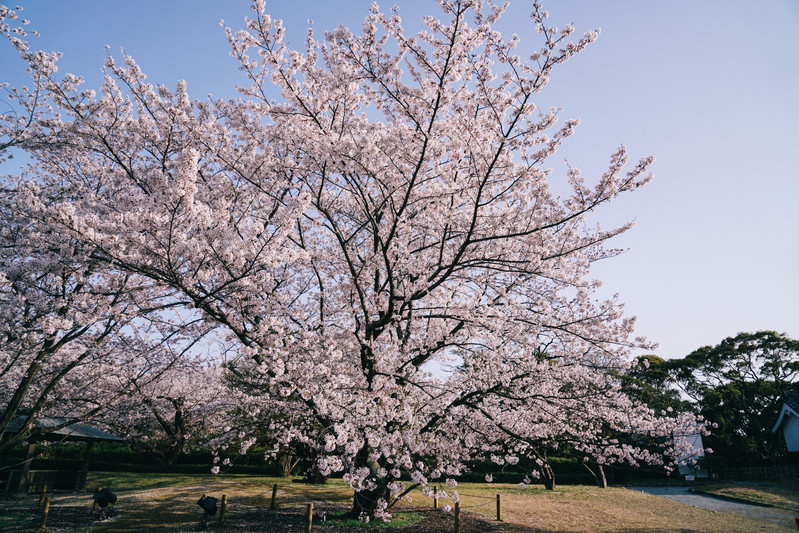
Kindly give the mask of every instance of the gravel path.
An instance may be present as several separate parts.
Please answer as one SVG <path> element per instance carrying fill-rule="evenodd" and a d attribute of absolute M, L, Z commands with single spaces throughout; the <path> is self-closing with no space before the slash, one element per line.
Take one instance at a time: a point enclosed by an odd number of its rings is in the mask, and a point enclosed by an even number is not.
<path fill-rule="evenodd" d="M 730 501 L 706 495 L 690 493 L 688 487 L 633 487 L 629 489 L 665 498 L 695 507 L 711 511 L 737 514 L 783 526 L 794 523 L 795 513 L 782 509 L 760 506 Z"/>

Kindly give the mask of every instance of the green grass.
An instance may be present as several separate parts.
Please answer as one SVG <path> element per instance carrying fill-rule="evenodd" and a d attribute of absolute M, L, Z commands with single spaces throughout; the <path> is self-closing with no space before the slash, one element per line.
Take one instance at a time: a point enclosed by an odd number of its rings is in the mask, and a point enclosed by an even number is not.
<path fill-rule="evenodd" d="M 92 472 L 89 476 L 87 482 L 87 489 L 93 490 L 97 487 L 107 487 L 119 490 L 138 490 L 162 488 L 179 485 L 208 484 L 216 483 L 222 480 L 234 480 L 250 484 L 274 482 L 285 482 L 284 478 L 272 478 L 264 476 L 232 475 L 221 474 L 217 475 L 210 474 L 185 474 L 118 472 L 98 473 Z"/>
<path fill-rule="evenodd" d="M 320 525 L 324 523 L 329 526 L 352 527 L 381 527 L 388 528 L 401 527 L 418 523 L 422 521 L 425 517 L 418 513 L 407 512 L 403 513 L 392 513 L 392 518 L 390 522 L 374 521 L 367 523 L 354 518 L 349 517 L 344 514 L 333 514 L 328 516 L 325 523 L 321 519 L 315 518 L 313 523 Z"/>
<path fill-rule="evenodd" d="M 16 512 L 12 511 L 7 513 L 0 513 L 0 527 L 23 526 L 29 521 L 30 517 L 29 513 L 25 512 Z"/>

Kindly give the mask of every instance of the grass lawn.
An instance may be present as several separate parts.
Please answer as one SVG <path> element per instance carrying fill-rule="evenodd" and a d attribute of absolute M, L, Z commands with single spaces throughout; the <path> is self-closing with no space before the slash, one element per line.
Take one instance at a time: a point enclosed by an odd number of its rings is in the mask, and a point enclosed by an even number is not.
<path fill-rule="evenodd" d="M 193 475 L 114 473 L 92 473 L 85 494 L 55 493 L 52 497 L 51 509 L 71 509 L 73 514 L 89 515 L 92 505 L 91 495 L 95 487 L 108 487 L 119 496 L 114 518 L 102 521 L 91 521 L 71 529 L 57 523 L 57 511 L 48 522 L 49 527 L 71 533 L 137 533 L 148 531 L 182 532 L 195 530 L 202 514 L 195 502 L 203 493 L 221 498 L 222 494 L 227 494 L 228 505 L 225 528 L 214 526 L 208 530 L 245 531 L 302 531 L 286 521 L 286 526 L 268 525 L 279 517 L 300 517 L 307 502 L 315 502 L 315 510 L 328 510 L 327 523 L 315 522 L 313 532 L 336 532 L 354 530 L 356 524 L 346 524 L 336 520 L 336 513 L 349 505 L 352 492 L 341 480 L 331 480 L 325 485 L 316 486 L 290 482 L 286 479 L 243 475 Z M 503 533 L 634 533 L 662 533 L 669 532 L 692 533 L 765 532 L 796 531 L 793 522 L 786 522 L 785 527 L 728 513 L 706 511 L 661 498 L 622 488 L 601 489 L 585 486 L 564 486 L 555 491 L 546 491 L 539 487 L 521 489 L 516 485 L 464 483 L 458 486 L 464 533 L 492 532 Z M 405 525 L 395 528 L 374 528 L 378 531 L 426 532 L 452 531 L 452 513 L 432 512 L 432 501 L 418 492 L 412 492 L 410 502 L 404 502 L 395 509 Z M 19 499 L 0 499 L 0 516 L 16 522 L 6 524 L 0 518 L 0 531 L 20 531 L 20 508 L 27 508 L 34 522 L 38 495 L 29 495 Z M 760 492 L 785 498 L 795 510 L 799 492 L 796 487 L 774 492 L 770 490 Z M 268 511 L 274 483 L 279 485 L 277 500 L 281 510 L 277 513 Z M 496 522 L 496 493 L 501 493 L 503 522 Z M 759 492 L 758 487 L 747 487 L 747 492 Z M 373 528 L 357 528 L 365 532 Z"/>
<path fill-rule="evenodd" d="M 610 488 L 603 490 L 588 486 L 563 486 L 554 491 L 537 490 L 533 493 L 509 485 L 463 484 L 458 487 L 463 495 L 461 506 L 467 508 L 471 506 L 477 511 L 490 516 L 496 511 L 491 509 L 492 502 L 478 499 L 473 494 L 485 497 L 496 493 L 501 488 L 504 521 L 517 527 L 504 530 L 510 532 L 564 532 L 611 532 L 628 533 L 639 532 L 654 533 L 677 532 L 683 533 L 726 532 L 758 532 L 795 531 L 795 525 L 788 521 L 783 529 L 772 523 L 757 521 L 739 515 L 707 511 L 662 498 L 623 488 Z"/>
<path fill-rule="evenodd" d="M 8 512 L 0 513 L 0 528 L 17 528 L 28 521 L 28 513 L 23 511 L 14 511 Z"/>

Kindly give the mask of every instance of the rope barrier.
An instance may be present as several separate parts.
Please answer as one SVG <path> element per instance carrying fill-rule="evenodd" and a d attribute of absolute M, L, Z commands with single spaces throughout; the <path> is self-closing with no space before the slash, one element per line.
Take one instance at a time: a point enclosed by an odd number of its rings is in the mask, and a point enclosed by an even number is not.
<path fill-rule="evenodd" d="M 489 496 L 467 492 L 458 492 L 458 501 L 454 502 L 455 506 L 460 510 L 475 512 L 487 516 L 491 516 L 495 508 L 497 520 L 501 520 L 501 496 L 497 494 Z M 302 508 L 309 504 L 308 494 L 291 494 L 291 489 L 283 489 L 280 507 Z M 270 509 L 276 509 L 278 505 L 277 499 L 278 485 L 274 484 L 272 488 L 270 502 Z M 310 502 L 318 509 L 328 504 L 342 504 L 342 500 L 332 501 L 315 499 Z M 435 510 L 440 509 L 438 502 L 440 494 L 437 486 L 433 486 L 433 505 Z M 362 493 L 356 497 L 364 503 L 376 504 L 378 501 Z M 350 499 L 351 503 L 356 498 L 355 494 Z M 453 490 L 448 493 L 447 500 L 452 492 L 457 492 Z M 463 499 L 471 500 L 466 504 Z"/>

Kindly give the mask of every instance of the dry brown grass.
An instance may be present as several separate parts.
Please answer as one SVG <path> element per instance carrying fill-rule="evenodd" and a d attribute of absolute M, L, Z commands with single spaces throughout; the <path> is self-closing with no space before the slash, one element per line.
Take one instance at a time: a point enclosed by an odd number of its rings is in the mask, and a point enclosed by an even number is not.
<path fill-rule="evenodd" d="M 739 515 L 707 511 L 662 498 L 622 488 L 611 488 L 604 490 L 583 486 L 568 486 L 554 492 L 538 491 L 534 494 L 525 494 L 518 490 L 508 489 L 502 496 L 504 521 L 511 525 L 504 531 L 523 533 L 595 533 L 599 532 L 630 533 L 634 532 L 651 533 L 678 532 L 683 533 L 739 533 L 794 531 L 794 526 L 787 522 L 784 529 L 774 524 L 751 519 Z M 463 494 L 472 493 L 472 487 L 462 486 Z M 464 504 L 467 508 L 471 500 L 468 496 L 464 498 Z M 489 515 L 495 511 L 488 510 Z"/>

